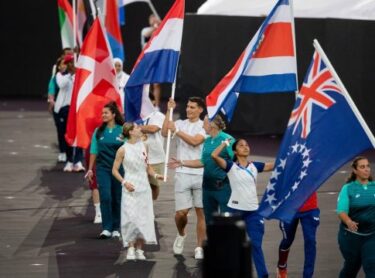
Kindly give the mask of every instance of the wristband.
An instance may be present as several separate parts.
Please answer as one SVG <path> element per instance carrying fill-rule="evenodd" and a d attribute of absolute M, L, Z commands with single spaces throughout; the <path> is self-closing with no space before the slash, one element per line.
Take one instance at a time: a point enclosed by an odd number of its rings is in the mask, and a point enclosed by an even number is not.
<path fill-rule="evenodd" d="M 180 160 L 181 166 L 182 168 L 184 165 L 183 160 Z"/>
<path fill-rule="evenodd" d="M 156 172 L 154 175 L 154 179 L 157 179 L 158 175 Z"/>
<path fill-rule="evenodd" d="M 230 144 L 229 140 L 225 140 L 221 142 L 224 143 L 227 145 L 228 148 L 230 145 Z"/>
<path fill-rule="evenodd" d="M 125 185 L 127 181 L 124 179 L 121 183 L 122 186 L 126 186 Z"/>
<path fill-rule="evenodd" d="M 180 131 L 179 128 L 176 128 L 172 136 L 173 139 L 175 136 L 175 134 L 176 136 L 179 131 Z"/>

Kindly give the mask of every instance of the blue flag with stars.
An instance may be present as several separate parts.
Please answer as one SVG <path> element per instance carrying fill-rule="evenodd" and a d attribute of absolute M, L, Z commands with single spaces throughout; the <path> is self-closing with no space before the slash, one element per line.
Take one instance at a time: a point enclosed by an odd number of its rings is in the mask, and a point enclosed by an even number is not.
<path fill-rule="evenodd" d="M 375 139 L 368 127 L 344 88 L 340 87 L 338 82 L 333 76 L 337 76 L 332 67 L 326 67 L 330 63 L 322 51 L 316 51 L 301 89 L 298 95 L 276 160 L 274 169 L 271 176 L 259 207 L 259 214 L 268 219 L 278 219 L 290 223 L 295 214 L 308 198 L 339 168 L 355 156 L 367 149 L 375 147 Z"/>

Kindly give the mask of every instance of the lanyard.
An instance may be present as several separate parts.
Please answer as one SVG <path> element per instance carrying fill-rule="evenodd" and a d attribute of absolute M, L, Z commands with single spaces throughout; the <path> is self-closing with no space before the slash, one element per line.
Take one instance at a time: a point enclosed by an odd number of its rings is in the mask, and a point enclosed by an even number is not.
<path fill-rule="evenodd" d="M 249 164 L 250 166 L 250 163 L 248 163 L 247 167 L 244 167 L 242 166 L 238 163 L 236 163 L 239 168 L 246 171 L 253 179 L 255 182 L 255 178 L 253 174 L 248 168 Z"/>

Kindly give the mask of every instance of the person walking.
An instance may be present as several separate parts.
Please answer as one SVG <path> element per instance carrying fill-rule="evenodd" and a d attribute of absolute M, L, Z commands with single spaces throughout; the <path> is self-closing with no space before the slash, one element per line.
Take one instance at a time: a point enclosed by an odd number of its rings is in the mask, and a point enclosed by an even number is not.
<path fill-rule="evenodd" d="M 187 235 L 186 231 L 186 227 L 188 220 L 188 213 L 194 206 L 197 218 L 196 232 L 197 242 L 197 246 L 194 251 L 194 255 L 195 259 L 203 259 L 203 251 L 202 246 L 206 231 L 203 208 L 202 197 L 202 179 L 203 169 L 193 169 L 186 167 L 182 162 L 176 170 L 174 179 L 175 197 L 175 221 L 178 233 L 173 245 L 173 253 L 179 255 L 183 253 L 185 239 Z M 205 104 L 203 99 L 198 97 L 190 97 L 187 104 L 186 109 L 187 119 L 174 122 L 169 120 L 169 114 L 171 108 L 175 109 L 176 105 L 174 100 L 170 99 L 168 103 L 168 110 L 162 128 L 162 135 L 167 137 L 168 129 L 173 133 L 173 137 L 177 139 L 177 160 L 180 161 L 199 159 L 201 157 L 202 147 L 206 134 L 203 125 L 203 121 L 199 118 L 205 108 Z"/>
<path fill-rule="evenodd" d="M 339 276 L 341 278 L 347 278 L 356 277 L 362 265 L 365 274 L 367 278 L 371 278 L 375 277 L 375 183 L 371 175 L 371 170 L 369 161 L 366 157 L 360 156 L 354 159 L 351 165 L 352 172 L 346 183 L 342 188 L 339 194 L 337 206 L 337 212 L 338 216 L 341 221 L 338 234 L 338 241 L 340 250 L 344 260 L 344 264 Z"/>
<path fill-rule="evenodd" d="M 112 237 L 120 238 L 120 218 L 121 196 L 121 185 L 112 175 L 112 168 L 115 158 L 117 150 L 123 145 L 124 139 L 122 136 L 122 126 L 124 122 L 123 118 L 115 102 L 110 102 L 104 106 L 102 113 L 102 122 L 101 126 L 95 129 L 91 141 L 89 167 L 86 176 L 90 183 L 94 181 L 94 165 L 99 192 L 102 223 L 103 229 L 98 238 L 105 239 Z M 122 167 L 119 171 L 123 173 Z"/>
<path fill-rule="evenodd" d="M 275 162 L 253 162 L 248 160 L 250 153 L 250 147 L 245 139 L 238 139 L 233 143 L 232 148 L 234 155 L 233 159 L 226 160 L 219 156 L 221 152 L 230 145 L 229 139 L 225 139 L 212 153 L 211 156 L 218 166 L 222 168 L 226 172 L 230 182 L 231 188 L 231 195 L 227 205 L 231 209 L 233 213 L 240 214 L 246 225 L 247 233 L 251 241 L 252 252 L 251 252 L 257 273 L 258 277 L 268 277 L 268 273 L 264 258 L 262 247 L 262 243 L 264 232 L 264 218 L 257 213 L 258 203 L 256 184 L 257 176 L 260 172 L 272 171 Z"/>
<path fill-rule="evenodd" d="M 148 174 L 156 179 L 165 179 L 162 175 L 157 174 L 148 163 L 148 156 L 146 147 L 142 139 L 141 127 L 133 123 L 125 123 L 123 126 L 123 136 L 127 139 L 125 143 L 117 152 L 115 161 L 113 165 L 112 172 L 113 176 L 121 183 L 122 187 L 121 218 L 121 234 L 124 247 L 128 247 L 127 256 L 127 260 L 146 260 L 143 249 L 143 244 L 156 244 L 156 239 L 154 221 L 154 214 L 151 190 L 148 178 Z M 119 169 L 122 165 L 125 171 L 125 175 L 121 174 Z"/>

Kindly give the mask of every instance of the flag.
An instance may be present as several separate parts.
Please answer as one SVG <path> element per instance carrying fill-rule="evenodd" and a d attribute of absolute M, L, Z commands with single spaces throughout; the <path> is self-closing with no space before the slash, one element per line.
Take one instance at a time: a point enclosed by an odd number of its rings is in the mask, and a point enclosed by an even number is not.
<path fill-rule="evenodd" d="M 132 3 L 139 2 L 143 2 L 148 3 L 151 1 L 149 0 L 119 0 L 119 7 L 121 7 Z"/>
<path fill-rule="evenodd" d="M 144 85 L 154 83 L 173 83 L 175 80 L 181 45 L 183 25 L 184 15 L 184 0 L 176 0 L 176 1 L 163 20 L 158 28 L 153 34 L 141 53 L 136 62 L 125 88 L 125 115 L 127 121 L 135 121 L 142 117 L 141 113 L 143 100 L 148 99 L 143 96 L 149 93 L 144 90 Z"/>
<path fill-rule="evenodd" d="M 111 49 L 113 57 L 117 57 L 124 61 L 124 51 L 122 38 L 120 26 L 119 16 L 119 12 L 117 0 L 106 0 L 105 26 L 108 39 Z"/>
<path fill-rule="evenodd" d="M 279 0 L 249 43 L 233 67 L 206 97 L 207 110 L 210 120 L 225 106 L 233 111 L 237 102 L 229 101 L 228 105 L 224 103 L 229 99 L 233 100 L 235 92 L 261 93 L 284 92 L 293 92 L 297 90 L 297 76 L 296 55 L 294 45 L 294 21 L 289 0 Z"/>
<path fill-rule="evenodd" d="M 58 10 L 60 29 L 62 44 L 62 48 L 68 48 L 66 47 L 72 48 L 74 47 L 73 30 L 73 11 L 72 7 L 68 1 L 69 0 L 58 0 Z"/>
<path fill-rule="evenodd" d="M 67 130 L 65 137 L 68 144 L 71 145 L 86 148 L 90 143 L 93 132 L 102 122 L 101 116 L 102 110 L 104 105 L 111 101 L 116 101 L 121 112 L 122 110 L 121 98 L 116 85 L 116 76 L 108 43 L 102 26 L 98 18 L 96 18 L 85 38 L 78 58 L 70 108 L 68 117 Z"/>
<path fill-rule="evenodd" d="M 355 156 L 367 149 L 375 147 L 375 139 L 361 115 L 320 47 L 316 41 L 316 51 L 295 104 L 276 160 L 274 168 L 259 208 L 259 213 L 266 218 L 279 219 L 283 221 L 290 222 L 297 211 L 310 196 L 339 168 Z"/>
<path fill-rule="evenodd" d="M 84 2 L 84 0 L 77 0 L 77 37 L 79 45 L 81 46 L 83 41 L 83 33 L 85 24 L 87 19 L 85 7 Z"/>

